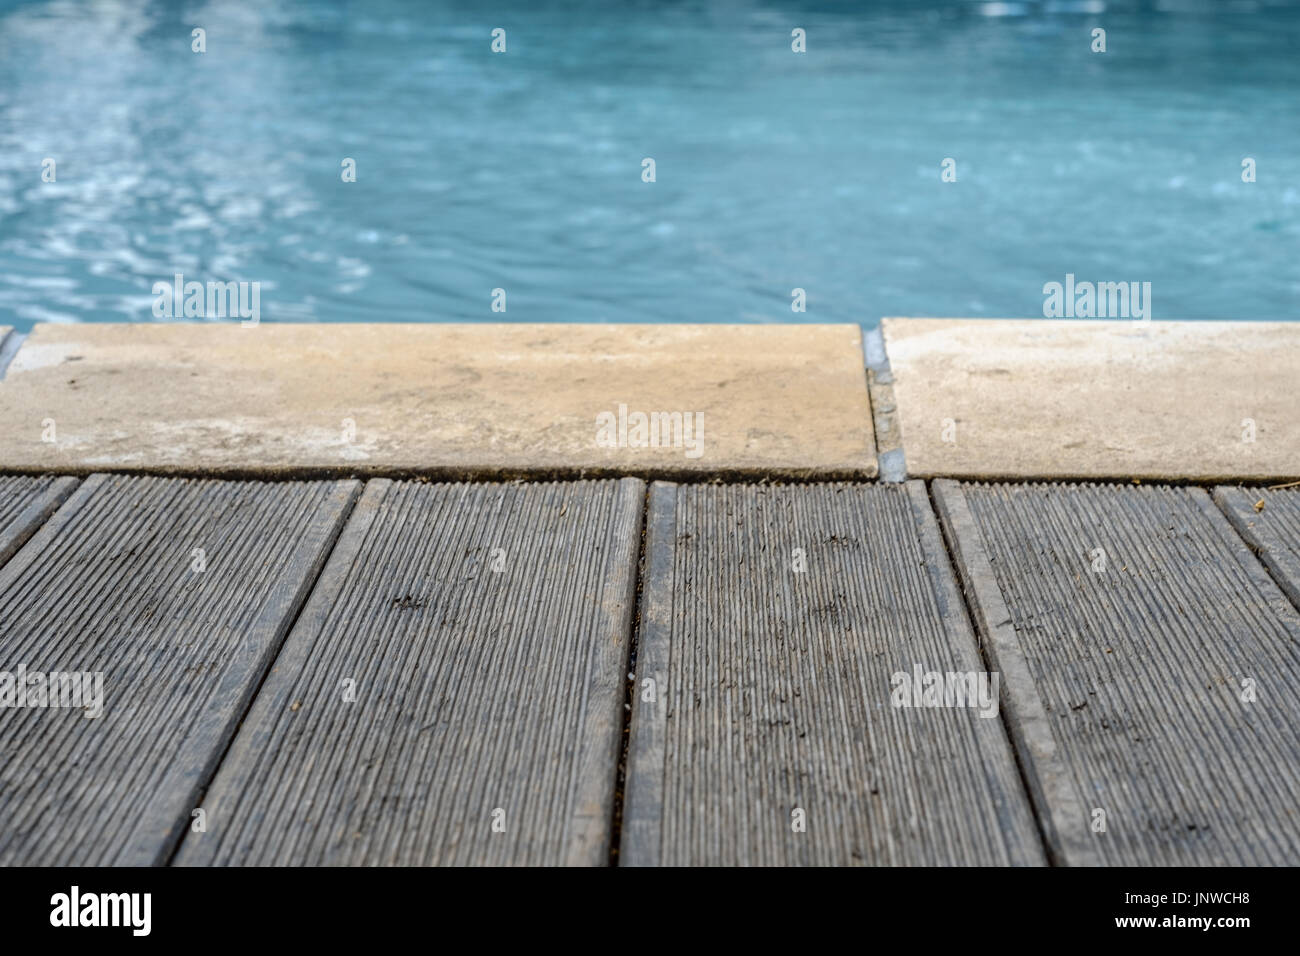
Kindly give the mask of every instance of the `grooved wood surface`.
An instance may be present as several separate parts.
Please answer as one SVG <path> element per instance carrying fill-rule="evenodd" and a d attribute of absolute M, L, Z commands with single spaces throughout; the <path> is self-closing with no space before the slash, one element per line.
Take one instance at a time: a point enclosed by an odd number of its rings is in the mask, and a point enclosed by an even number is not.
<path fill-rule="evenodd" d="M 1221 487 L 1215 490 L 1214 498 L 1234 526 L 1259 555 L 1279 585 L 1295 606 L 1300 607 L 1300 487 L 1277 489 L 1257 488 Z"/>
<path fill-rule="evenodd" d="M 4 533 L 7 528 L 21 512 L 56 480 L 53 476 L 19 476 L 8 475 L 0 477 L 0 534 Z"/>
<path fill-rule="evenodd" d="M 90 718 L 82 708 L 26 706 L 0 709 L 0 864 L 49 865 L 155 864 L 165 861 L 258 683 L 321 565 L 357 489 L 356 482 L 264 484 L 93 475 L 0 572 L 0 671 L 102 673 L 103 713 Z M 195 548 L 204 549 L 205 571 L 195 571 Z"/>
<path fill-rule="evenodd" d="M 600 864 L 608 860 L 644 490 L 639 480 L 530 484 L 428 484 L 371 480 L 324 573 L 203 803 L 210 822 L 206 833 L 188 833 L 175 861 L 182 864 Z"/>
<path fill-rule="evenodd" d="M 967 503 L 973 526 L 958 530 L 962 552 L 978 547 L 994 570 L 987 588 L 975 588 L 974 602 L 1004 601 L 1079 807 L 1064 822 L 1074 840 L 1085 839 L 1102 863 L 1138 866 L 1295 864 L 1300 857 L 1300 617 L 1202 489 L 1147 486 L 948 484 Z"/>
<path fill-rule="evenodd" d="M 4 564 L 30 537 L 36 530 L 67 498 L 78 484 L 77 478 L 48 476 L 0 476 L 0 565 Z"/>
<path fill-rule="evenodd" d="M 1044 862 L 1042 847 L 1001 721 L 967 707 L 903 708 L 891 705 L 894 673 L 985 671 L 922 483 L 901 485 L 654 485 L 650 498 L 634 706 L 621 856 L 624 864 L 1035 864 Z M 807 827 L 796 833 L 799 810 Z"/>

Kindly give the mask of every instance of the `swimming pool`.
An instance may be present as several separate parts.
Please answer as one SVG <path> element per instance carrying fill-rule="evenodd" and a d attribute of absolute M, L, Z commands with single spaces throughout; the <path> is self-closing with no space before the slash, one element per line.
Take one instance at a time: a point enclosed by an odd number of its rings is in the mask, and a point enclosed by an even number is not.
<path fill-rule="evenodd" d="M 157 321 L 155 283 L 258 282 L 262 321 L 876 321 L 882 315 L 1041 316 L 1047 282 L 1148 283 L 1154 319 L 1300 318 L 1300 13 L 1293 4 L 1144 2 L 636 3 L 572 4 L 549 12 L 530 4 L 358 2 L 333 5 L 267 0 L 189 5 L 64 1 L 0 4 L 0 323 L 29 328 L 34 321 Z M 806 53 L 792 51 L 792 30 L 806 31 Z M 505 53 L 491 51 L 493 29 L 505 30 Z M 806 312 L 792 312 L 793 289 L 805 290 Z M 203 28 L 206 52 L 193 52 L 193 29 Z M 1105 29 L 1106 52 L 1093 52 L 1095 28 Z M 1245 159 L 1255 160 L 1256 182 L 1242 181 Z M 356 182 L 344 182 L 344 159 L 355 160 Z M 654 182 L 643 181 L 644 159 L 654 159 Z"/>

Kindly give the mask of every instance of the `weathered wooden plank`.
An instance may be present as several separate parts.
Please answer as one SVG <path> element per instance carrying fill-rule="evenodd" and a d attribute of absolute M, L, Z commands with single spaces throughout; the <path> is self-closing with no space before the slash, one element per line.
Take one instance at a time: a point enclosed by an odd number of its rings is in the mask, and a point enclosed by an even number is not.
<path fill-rule="evenodd" d="M 638 626 L 637 662 L 633 694 L 619 859 L 620 864 L 649 866 L 661 864 L 660 842 L 667 705 L 660 698 L 661 690 L 668 688 L 672 623 L 672 603 L 676 522 L 676 486 L 658 481 L 651 486 L 646 512 L 642 596 Z"/>
<path fill-rule="evenodd" d="M 987 677 L 923 485 L 916 481 L 901 485 L 654 485 L 651 496 L 621 861 L 627 864 L 1041 864 L 1046 858 L 996 707 L 983 718 L 972 707 L 897 707 L 898 676 L 920 670 Z"/>
<path fill-rule="evenodd" d="M 0 863 L 29 865 L 138 865 L 164 863 L 190 818 L 192 809 L 341 527 L 359 487 L 356 482 L 300 483 L 242 483 L 92 475 L 0 572 L 0 661 L 10 674 L 87 673 L 90 707 L 48 708 L 35 698 L 0 711 Z"/>
<path fill-rule="evenodd" d="M 1296 607 L 1300 609 L 1300 488 L 1293 487 L 1282 489 L 1227 487 L 1215 488 L 1213 496 L 1216 503 L 1269 569 L 1274 579 Z"/>
<path fill-rule="evenodd" d="M 997 587 L 991 560 L 964 499 L 954 482 L 936 481 L 932 485 L 936 507 L 948 534 L 952 555 L 967 594 L 976 596 L 971 602 L 983 649 L 1002 677 L 1004 717 L 1023 764 L 1027 768 L 1026 783 L 1038 809 L 1040 824 L 1054 863 L 1097 866 L 1102 861 L 1087 833 L 1085 809 L 1075 791 L 1052 733 L 1049 718 L 1015 633 L 1011 616 Z"/>
<path fill-rule="evenodd" d="M 179 864 L 600 864 L 608 861 L 644 491 L 639 480 L 530 484 L 428 484 L 372 480 L 203 803 L 209 822 L 207 833 L 188 833 L 175 860 Z"/>
<path fill-rule="evenodd" d="M 1031 680 L 1007 680 L 1008 713 L 1042 818 L 1053 827 L 1062 862 L 1145 866 L 1294 864 L 1300 857 L 1300 735 L 1300 617 L 1201 488 L 1117 485 L 969 484 L 937 480 L 933 487 L 985 639 L 1009 670 L 1008 660 L 1021 658 Z"/>
<path fill-rule="evenodd" d="M 75 477 L 37 476 L 0 476 L 0 566 L 8 561 L 63 502 L 72 494 L 79 482 Z"/>

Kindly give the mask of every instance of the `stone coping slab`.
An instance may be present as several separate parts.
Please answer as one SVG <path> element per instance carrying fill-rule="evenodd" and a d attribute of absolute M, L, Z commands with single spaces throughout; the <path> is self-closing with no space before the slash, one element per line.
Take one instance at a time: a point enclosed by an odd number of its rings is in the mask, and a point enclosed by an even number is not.
<path fill-rule="evenodd" d="M 1204 481 L 1289 479 L 1300 473 L 1300 427 L 1296 391 L 1300 376 L 1300 322 L 1162 322 L 1063 320 L 886 319 L 882 321 L 908 474 L 915 477 L 1018 478 L 1130 478 Z"/>
<path fill-rule="evenodd" d="M 0 468 L 14 472 L 115 470 L 229 476 L 413 474 L 447 477 L 565 477 L 613 475 L 871 478 L 877 470 L 859 327 L 852 325 L 266 324 L 247 328 L 231 323 L 38 325 L 23 344 L 0 385 Z"/>

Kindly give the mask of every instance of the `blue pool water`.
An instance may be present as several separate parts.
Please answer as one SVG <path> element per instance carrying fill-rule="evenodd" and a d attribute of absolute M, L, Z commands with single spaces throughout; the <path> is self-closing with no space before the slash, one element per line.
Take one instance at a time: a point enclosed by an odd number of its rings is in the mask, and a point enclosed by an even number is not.
<path fill-rule="evenodd" d="M 252 0 L 187 4 L 63 0 L 0 4 L 0 322 L 154 320 L 152 286 L 181 272 L 187 280 L 260 282 L 261 321 L 432 320 L 595 321 L 876 321 L 882 315 L 1041 316 L 1047 281 L 1150 281 L 1153 318 L 1300 318 L 1300 10 L 1271 2 L 891 2 L 871 4 L 732 2 L 581 3 L 544 11 L 538 3 Z M 791 313 L 792 288 L 807 290 L 807 313 Z M 357 160 L 357 183 L 341 182 L 342 158 Z M 206 54 L 191 52 L 192 28 L 206 29 Z M 807 53 L 791 52 L 793 28 L 807 30 Z M 1093 27 L 1106 29 L 1106 53 L 1091 52 Z M 492 289 L 506 289 L 506 313 L 491 312 Z M 506 29 L 506 53 L 490 51 L 494 27 Z M 642 182 L 642 158 L 655 158 L 657 182 Z M 940 181 L 943 159 L 955 159 L 957 182 Z M 1245 157 L 1256 160 L 1257 182 L 1241 182 Z M 55 159 L 55 182 L 42 182 L 43 159 Z"/>

